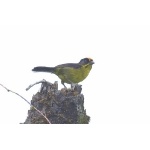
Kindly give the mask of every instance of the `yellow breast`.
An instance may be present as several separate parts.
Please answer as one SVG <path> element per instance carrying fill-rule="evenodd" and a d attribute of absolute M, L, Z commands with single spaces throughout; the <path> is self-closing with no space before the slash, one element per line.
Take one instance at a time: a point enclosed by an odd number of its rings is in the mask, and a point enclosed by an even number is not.
<path fill-rule="evenodd" d="M 58 72 L 57 71 L 57 75 L 63 82 L 71 84 L 72 83 L 78 83 L 84 80 L 88 75 L 92 67 L 92 65 L 88 65 L 84 66 L 81 66 L 81 68 L 76 68 L 78 69 L 69 67 L 60 68 Z"/>

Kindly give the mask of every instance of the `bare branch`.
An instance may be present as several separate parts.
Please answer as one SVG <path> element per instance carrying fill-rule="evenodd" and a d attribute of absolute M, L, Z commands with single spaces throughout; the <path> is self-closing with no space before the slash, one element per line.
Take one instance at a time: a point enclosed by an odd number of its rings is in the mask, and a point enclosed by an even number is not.
<path fill-rule="evenodd" d="M 48 82 L 44 79 L 42 80 L 28 86 L 26 89 L 27 92 L 31 87 L 32 87 L 37 84 L 41 83 L 45 83 L 45 82 L 49 83 L 50 82 Z M 51 84 L 52 83 L 50 83 L 50 84 Z"/>
<path fill-rule="evenodd" d="M 37 111 L 46 119 L 49 124 L 51 124 L 51 123 L 47 117 L 40 111 L 35 107 L 27 100 L 22 96 L 19 94 L 5 87 L 4 85 L 0 84 L 0 86 L 1 86 L 9 92 L 13 93 L 20 97 L 24 100 Z M 44 83 L 46 81 L 43 80 Z M 42 83 L 42 82 L 38 81 L 41 83 Z M 30 89 L 32 87 L 31 85 Z M 38 84 L 38 83 L 37 82 L 37 84 Z M 34 83 L 34 85 L 35 85 L 35 84 Z"/>

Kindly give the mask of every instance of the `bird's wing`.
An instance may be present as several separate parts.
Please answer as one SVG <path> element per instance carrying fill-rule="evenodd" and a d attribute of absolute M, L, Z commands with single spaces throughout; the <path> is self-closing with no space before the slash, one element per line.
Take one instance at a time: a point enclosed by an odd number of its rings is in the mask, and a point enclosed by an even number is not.
<path fill-rule="evenodd" d="M 55 67 L 59 68 L 60 67 L 61 68 L 68 67 L 72 68 L 77 69 L 81 67 L 81 65 L 76 63 L 69 63 L 65 64 L 62 64 Z"/>

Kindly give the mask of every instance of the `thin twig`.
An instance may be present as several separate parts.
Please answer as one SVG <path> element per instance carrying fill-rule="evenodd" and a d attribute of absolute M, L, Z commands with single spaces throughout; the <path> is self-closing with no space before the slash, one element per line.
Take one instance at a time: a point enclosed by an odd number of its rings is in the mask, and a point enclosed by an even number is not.
<path fill-rule="evenodd" d="M 42 83 L 48 82 L 44 79 L 42 80 L 28 86 L 26 89 L 27 92 L 31 87 L 32 87 L 37 84 Z"/>
<path fill-rule="evenodd" d="M 49 124 L 51 124 L 51 123 L 47 117 L 40 111 L 35 107 L 27 100 L 22 96 L 19 94 L 5 87 L 4 85 L 0 84 L 0 86 L 1 86 L 9 92 L 13 93 L 20 97 L 24 100 L 37 111 L 46 119 Z"/>

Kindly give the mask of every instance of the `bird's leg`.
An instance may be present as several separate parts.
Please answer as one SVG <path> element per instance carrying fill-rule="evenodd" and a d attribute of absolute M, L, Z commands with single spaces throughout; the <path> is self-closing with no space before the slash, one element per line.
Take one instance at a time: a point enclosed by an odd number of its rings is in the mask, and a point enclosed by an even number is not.
<path fill-rule="evenodd" d="M 72 89 L 80 94 L 82 90 L 82 85 L 78 84 L 74 84 L 74 89 Z"/>
<path fill-rule="evenodd" d="M 76 83 L 71 83 L 71 89 L 74 90 L 75 90 L 75 87 L 79 85 Z"/>
<path fill-rule="evenodd" d="M 71 86 L 71 89 L 73 92 L 78 84 L 76 83 L 71 82 L 66 76 L 65 77 L 69 84 L 70 82 Z M 64 84 L 64 82 L 62 80 L 61 83 L 65 86 L 63 87 L 67 88 Z"/>
<path fill-rule="evenodd" d="M 75 87 L 79 84 L 71 82 L 68 78 L 66 78 L 71 85 L 71 90 L 74 91 Z"/>
<path fill-rule="evenodd" d="M 65 88 L 66 90 L 67 88 L 62 80 L 61 83 Z"/>
<path fill-rule="evenodd" d="M 76 85 L 77 84 L 71 83 L 71 89 L 74 89 Z"/>

